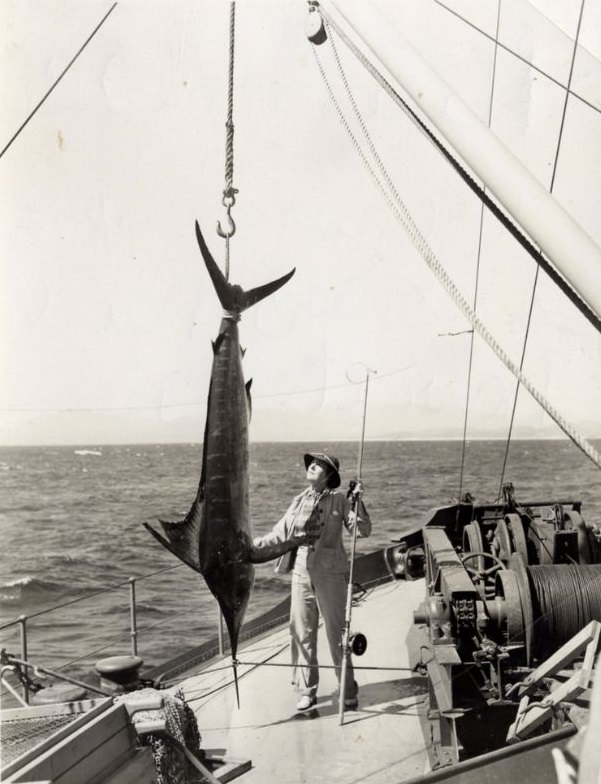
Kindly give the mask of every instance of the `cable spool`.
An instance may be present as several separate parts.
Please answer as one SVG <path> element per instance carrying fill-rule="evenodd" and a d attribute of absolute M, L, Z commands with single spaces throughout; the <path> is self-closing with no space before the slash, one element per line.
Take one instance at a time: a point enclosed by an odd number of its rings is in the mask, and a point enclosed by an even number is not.
<path fill-rule="evenodd" d="M 485 551 L 485 547 L 480 528 L 476 521 L 465 526 L 463 532 L 462 545 L 464 553 L 482 552 Z M 475 563 L 475 567 L 479 569 L 484 569 L 484 557 L 478 557 Z"/>
<path fill-rule="evenodd" d="M 531 590 L 534 617 L 533 632 L 533 652 L 536 658 L 545 659 L 578 632 L 592 620 L 601 621 L 601 565 L 569 565 L 560 564 L 547 566 L 531 566 L 526 569 Z"/>

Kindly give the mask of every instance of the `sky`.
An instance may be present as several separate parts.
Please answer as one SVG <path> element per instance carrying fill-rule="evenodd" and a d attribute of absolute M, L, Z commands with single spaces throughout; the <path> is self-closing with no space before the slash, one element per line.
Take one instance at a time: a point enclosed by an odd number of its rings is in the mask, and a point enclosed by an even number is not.
<path fill-rule="evenodd" d="M 203 435 L 212 352 L 222 313 L 194 240 L 194 220 L 198 220 L 217 262 L 224 263 L 224 242 L 214 231 L 223 211 L 229 4 L 218 0 L 121 0 L 78 60 L 1 159 L 0 235 L 2 247 L 0 445 L 199 442 Z M 234 185 L 239 191 L 232 213 L 237 227 L 231 242 L 231 280 L 249 289 L 297 268 L 286 287 L 242 315 L 240 328 L 245 374 L 254 381 L 250 440 L 322 441 L 358 438 L 361 434 L 365 372 L 370 369 L 366 438 L 458 438 L 463 434 L 471 328 L 422 261 L 373 182 L 337 117 L 304 32 L 305 2 L 250 0 L 237 4 L 234 110 Z M 490 113 L 492 130 L 548 189 L 551 182 L 564 106 L 563 89 L 524 63 L 528 60 L 566 84 L 579 8 L 568 0 L 503 0 L 498 40 L 523 58 L 499 49 L 493 78 L 497 0 L 449 0 L 448 5 L 487 35 L 430 0 L 372 1 L 376 25 L 398 28 L 485 123 Z M 336 47 L 356 101 L 386 169 L 418 225 L 463 294 L 472 302 L 478 274 L 477 310 L 509 355 L 520 362 L 535 273 L 534 264 L 488 213 L 484 215 L 479 266 L 480 203 L 338 40 Z M 111 6 L 98 0 L 3 0 L 0 63 L 8 78 L 0 100 L 0 147 L 8 141 Z M 601 437 L 601 337 L 542 273 L 537 285 L 523 371 L 571 424 L 590 437 Z M 568 100 L 553 185 L 553 196 L 601 245 L 601 8 L 587 0 L 572 75 L 573 96 Z M 467 437 L 506 437 L 511 415 L 516 381 L 479 337 L 474 339 Z M 517 436 L 561 437 L 563 433 L 523 389 L 518 395 L 514 431 Z M 346 98 L 329 43 L 317 51 L 340 102 Z"/>

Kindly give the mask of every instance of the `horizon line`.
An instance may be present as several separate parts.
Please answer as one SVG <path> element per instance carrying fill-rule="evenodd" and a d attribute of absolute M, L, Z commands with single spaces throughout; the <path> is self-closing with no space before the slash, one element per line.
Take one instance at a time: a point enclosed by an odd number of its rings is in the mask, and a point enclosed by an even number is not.
<path fill-rule="evenodd" d="M 172 446 L 181 445 L 200 446 L 204 442 L 195 440 L 178 440 L 176 441 L 131 441 L 113 442 L 89 441 L 58 443 L 49 443 L 1 444 L 2 448 L 8 449 L 19 448 L 87 447 L 139 446 Z M 249 446 L 256 444 L 306 444 L 325 443 L 357 443 L 361 440 L 357 438 L 330 438 L 328 439 L 280 439 L 276 440 L 262 439 L 254 439 L 249 442 Z M 442 436 L 438 437 L 399 437 L 395 438 L 383 437 L 368 438 L 364 439 L 364 443 L 441 442 L 463 442 L 463 438 L 459 436 L 452 437 Z M 560 441 L 571 442 L 570 438 L 566 436 L 513 436 L 512 441 Z M 476 441 L 481 442 L 506 442 L 506 438 L 498 436 L 475 436 L 464 439 L 468 442 Z M 591 441 L 601 441 L 601 436 L 588 436 Z"/>

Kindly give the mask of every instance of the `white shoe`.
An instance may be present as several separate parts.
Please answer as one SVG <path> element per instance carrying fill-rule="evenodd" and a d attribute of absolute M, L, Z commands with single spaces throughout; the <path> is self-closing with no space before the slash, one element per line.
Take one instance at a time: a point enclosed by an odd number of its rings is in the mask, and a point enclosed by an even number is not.
<path fill-rule="evenodd" d="M 305 711 L 313 707 L 316 703 L 316 695 L 303 695 L 299 700 L 296 707 L 297 711 Z"/>

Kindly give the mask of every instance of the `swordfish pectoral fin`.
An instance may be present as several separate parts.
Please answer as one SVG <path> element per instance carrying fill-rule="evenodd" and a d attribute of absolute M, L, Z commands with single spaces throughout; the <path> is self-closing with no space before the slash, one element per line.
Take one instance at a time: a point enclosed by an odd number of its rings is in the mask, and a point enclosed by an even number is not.
<path fill-rule="evenodd" d="M 205 241 L 197 221 L 195 225 L 197 239 L 201 253 L 223 309 L 229 312 L 240 313 L 276 291 L 286 283 L 295 274 L 295 268 L 277 280 L 244 292 L 239 286 L 233 285 L 228 282 L 215 261 Z"/>
<path fill-rule="evenodd" d="M 254 564 L 261 564 L 273 560 L 298 547 L 298 543 L 291 540 L 284 541 L 259 547 L 252 545 L 248 554 L 248 560 Z"/>
<path fill-rule="evenodd" d="M 200 515 L 197 509 L 193 508 L 186 518 L 179 522 L 158 521 L 162 534 L 148 523 L 144 523 L 144 527 L 167 549 L 174 555 L 193 569 L 202 574 L 199 559 L 199 547 Z"/>

